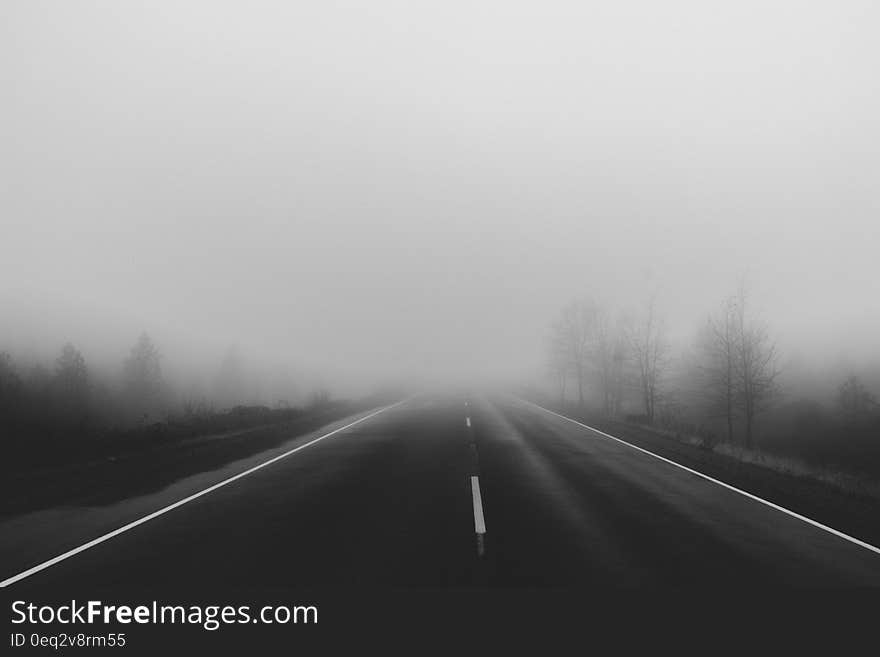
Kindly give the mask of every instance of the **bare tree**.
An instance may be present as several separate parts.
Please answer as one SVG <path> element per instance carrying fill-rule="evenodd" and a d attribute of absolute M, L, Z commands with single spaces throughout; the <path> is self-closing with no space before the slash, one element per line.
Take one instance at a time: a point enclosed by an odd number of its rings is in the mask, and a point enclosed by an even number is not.
<path fill-rule="evenodd" d="M 629 352 L 624 328 L 625 324 L 623 318 L 619 317 L 616 324 L 612 349 L 612 363 L 610 380 L 612 401 L 610 412 L 610 417 L 617 417 L 620 413 L 623 398 L 625 382 L 627 375 L 629 359 Z"/>
<path fill-rule="evenodd" d="M 717 315 L 709 318 L 702 340 L 703 359 L 700 368 L 702 375 L 702 390 L 712 414 L 724 416 L 726 422 L 728 443 L 734 441 L 734 422 L 737 398 L 737 357 L 738 349 L 737 334 L 737 302 L 735 297 L 730 297 L 723 302 Z"/>
<path fill-rule="evenodd" d="M 565 408 L 567 382 L 570 370 L 570 365 L 564 329 L 562 322 L 558 321 L 552 325 L 550 335 L 547 341 L 547 362 L 549 375 L 553 378 L 558 390 L 560 407 Z"/>
<path fill-rule="evenodd" d="M 568 371 L 574 374 L 578 390 L 578 398 L 580 406 L 584 407 L 584 395 L 587 360 L 590 355 L 591 343 L 594 338 L 597 312 L 596 304 L 588 300 L 581 300 L 572 302 L 563 309 L 559 319 L 554 326 L 554 336 L 555 346 L 561 362 L 568 362 Z"/>
<path fill-rule="evenodd" d="M 603 396 L 603 409 L 607 417 L 614 417 L 618 413 L 621 401 L 624 366 L 626 358 L 626 347 L 622 322 L 613 322 L 610 313 L 604 308 L 600 307 L 596 309 L 591 355 L 598 374 Z"/>
<path fill-rule="evenodd" d="M 741 285 L 736 298 L 734 308 L 734 322 L 736 357 L 735 361 L 737 384 L 737 402 L 745 423 L 745 446 L 752 449 L 754 440 L 754 426 L 756 417 L 768 407 L 778 390 L 777 379 L 779 374 L 777 350 L 763 324 L 751 317 L 747 305 L 748 297 L 745 285 Z"/>
<path fill-rule="evenodd" d="M 633 360 L 637 369 L 640 389 L 645 409 L 646 420 L 652 424 L 656 414 L 656 407 L 660 391 L 660 384 L 668 350 L 663 321 L 657 316 L 655 299 L 651 296 L 642 315 L 628 326 L 627 336 Z"/>

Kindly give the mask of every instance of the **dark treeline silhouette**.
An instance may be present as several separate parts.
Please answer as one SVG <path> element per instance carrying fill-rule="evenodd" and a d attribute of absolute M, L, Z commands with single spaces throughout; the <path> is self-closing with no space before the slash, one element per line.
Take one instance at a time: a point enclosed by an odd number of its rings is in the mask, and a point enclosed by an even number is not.
<path fill-rule="evenodd" d="M 116 449 L 211 432 L 220 432 L 290 419 L 306 410 L 319 410 L 333 404 L 330 393 L 321 387 L 297 408 L 290 399 L 277 399 L 271 407 L 254 401 L 246 388 L 242 360 L 236 349 L 231 349 L 220 364 L 212 396 L 193 392 L 182 397 L 163 377 L 161 353 L 148 334 L 142 333 L 120 365 L 117 375 L 100 375 L 91 370 L 84 355 L 71 343 L 65 343 L 50 364 L 17 362 L 9 352 L 0 351 L 0 431 L 7 469 L 16 469 L 43 462 L 64 462 L 87 459 Z"/>
<path fill-rule="evenodd" d="M 857 375 L 851 373 L 841 378 L 836 396 L 794 398 L 783 386 L 779 352 L 767 325 L 753 311 L 744 284 L 735 293 L 722 300 L 717 310 L 710 314 L 692 342 L 673 349 L 654 296 L 635 312 L 617 310 L 588 298 L 575 300 L 563 308 L 551 326 L 546 344 L 548 369 L 559 407 L 586 417 L 638 424 L 663 430 L 712 450 L 721 449 L 737 455 L 769 453 L 794 458 L 817 467 L 860 473 L 880 479 L 880 403 Z"/>

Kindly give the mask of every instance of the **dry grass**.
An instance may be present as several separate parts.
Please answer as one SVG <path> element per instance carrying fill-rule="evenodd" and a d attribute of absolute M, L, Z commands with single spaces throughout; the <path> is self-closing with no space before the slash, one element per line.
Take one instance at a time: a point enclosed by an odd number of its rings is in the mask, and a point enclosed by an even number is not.
<path fill-rule="evenodd" d="M 785 457 L 756 450 L 749 450 L 742 447 L 722 443 L 715 446 L 713 451 L 740 461 L 767 468 L 786 475 L 813 479 L 835 488 L 843 492 L 865 496 L 880 500 L 880 483 L 863 476 L 856 475 L 838 470 L 819 468 L 792 457 Z"/>

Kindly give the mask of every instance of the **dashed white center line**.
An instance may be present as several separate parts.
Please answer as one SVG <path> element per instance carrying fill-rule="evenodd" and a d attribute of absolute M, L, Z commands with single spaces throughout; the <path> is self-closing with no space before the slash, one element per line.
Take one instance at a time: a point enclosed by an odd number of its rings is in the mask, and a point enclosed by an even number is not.
<path fill-rule="evenodd" d="M 473 502 L 474 523 L 478 556 L 482 558 L 485 554 L 485 540 L 486 528 L 478 475 L 471 475 L 471 486 Z M 472 467 L 472 472 L 479 473 L 479 458 L 476 444 L 474 439 L 474 435 L 470 433 L 470 446 L 472 453 L 473 462 Z M 468 428 L 472 428 L 472 423 L 469 414 L 466 414 L 465 422 Z M 468 400 L 465 400 L 465 407 L 468 408 Z"/>
<path fill-rule="evenodd" d="M 473 501 L 475 531 L 478 536 L 486 533 L 486 526 L 483 511 L 479 481 L 478 476 L 471 476 L 471 481 Z"/>

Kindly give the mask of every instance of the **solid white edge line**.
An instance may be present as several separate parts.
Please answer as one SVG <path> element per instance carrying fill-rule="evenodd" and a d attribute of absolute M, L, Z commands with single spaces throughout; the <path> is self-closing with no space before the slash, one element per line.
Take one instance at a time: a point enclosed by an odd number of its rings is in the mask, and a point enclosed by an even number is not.
<path fill-rule="evenodd" d="M 246 476 L 297 452 L 365 421 L 377 415 L 409 401 L 412 396 L 398 402 L 378 409 L 358 419 L 244 471 L 129 523 L 101 536 L 8 578 L 0 582 L 0 588 L 4 588 L 41 571 L 153 519 Z"/>
<path fill-rule="evenodd" d="M 880 555 L 880 548 L 793 511 L 729 484 L 640 447 L 590 426 L 546 408 L 525 399 L 517 398 L 523 402 L 558 417 L 608 438 L 702 478 L 774 509 L 836 536 Z"/>
<path fill-rule="evenodd" d="M 477 534 L 486 534 L 486 528 L 482 505 L 479 481 L 478 476 L 471 476 L 471 482 L 474 514 L 475 532 Z"/>

